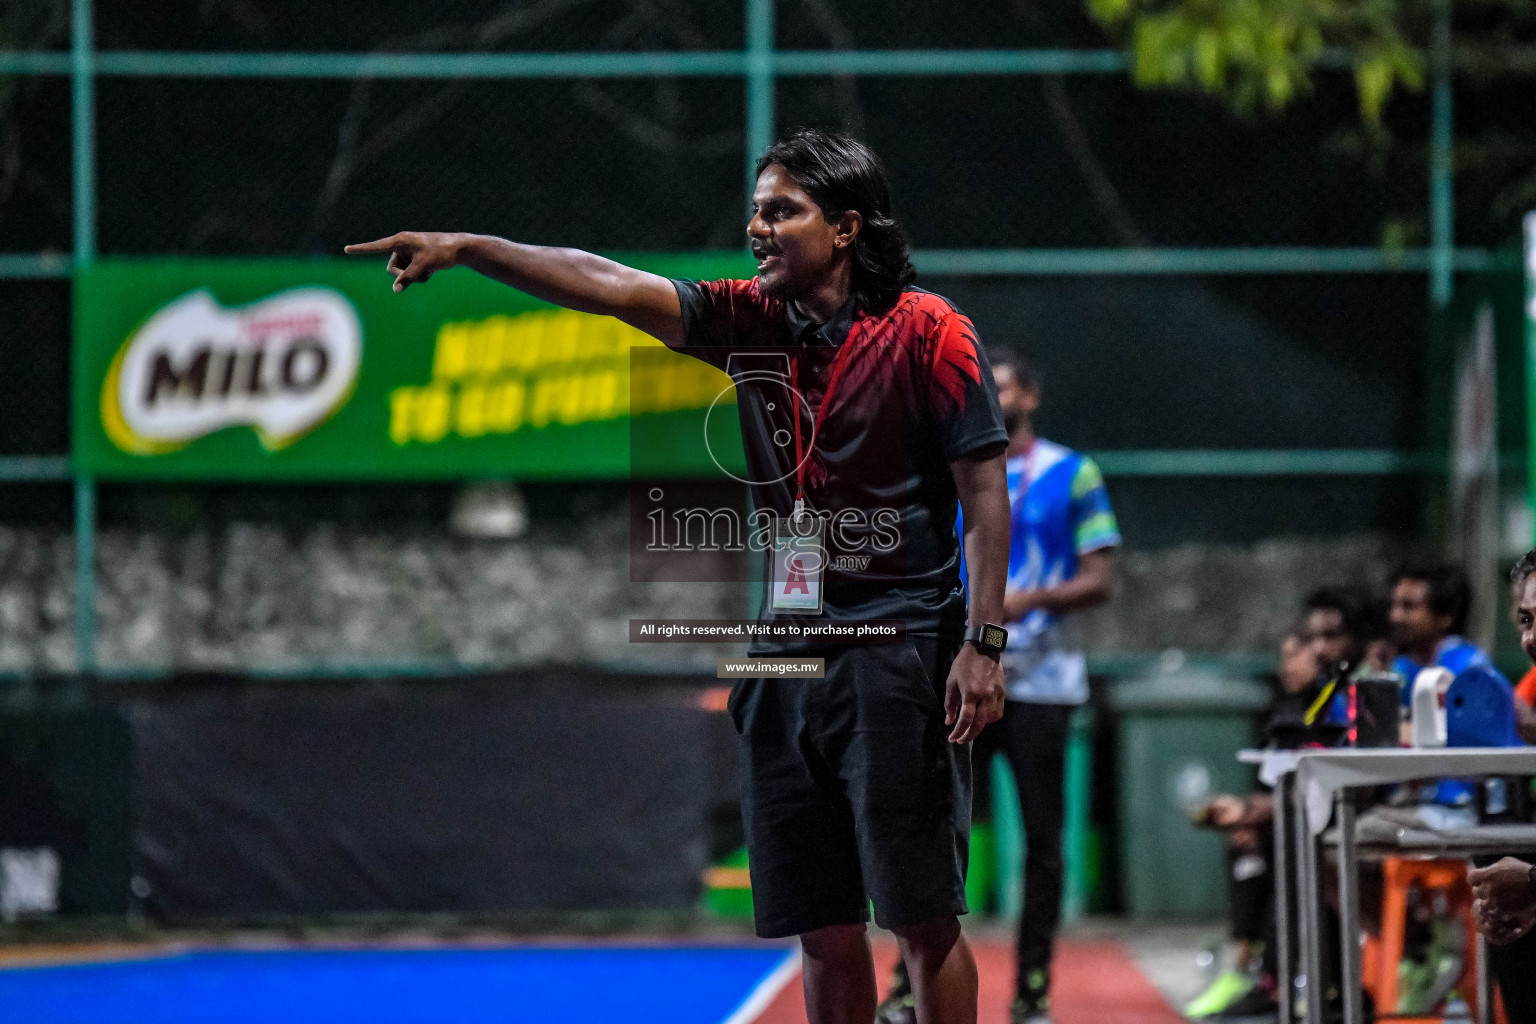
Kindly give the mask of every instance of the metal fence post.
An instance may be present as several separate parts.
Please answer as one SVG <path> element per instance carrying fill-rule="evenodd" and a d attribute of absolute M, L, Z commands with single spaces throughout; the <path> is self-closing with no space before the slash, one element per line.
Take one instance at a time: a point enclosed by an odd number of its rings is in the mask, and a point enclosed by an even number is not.
<path fill-rule="evenodd" d="M 94 108 L 94 69 L 91 0 L 72 0 L 72 35 L 71 66 L 72 88 L 74 258 L 76 267 L 89 264 L 95 256 Z"/>
<path fill-rule="evenodd" d="M 746 99 L 745 162 L 747 207 L 749 211 L 756 180 L 755 161 L 773 142 L 775 114 L 774 110 L 775 88 L 774 53 L 774 0 L 746 0 L 746 50 L 747 54 Z"/>
<path fill-rule="evenodd" d="M 76 624 L 77 670 L 84 675 L 96 671 L 95 644 L 95 508 L 96 500 L 95 483 L 93 479 L 77 472 L 74 483 L 76 570 Z"/>
<path fill-rule="evenodd" d="M 1449 0 L 1439 0 L 1434 28 L 1432 59 L 1433 71 L 1432 122 L 1430 171 L 1431 271 L 1430 291 L 1432 306 L 1443 309 L 1451 300 L 1454 247 L 1453 128 L 1452 61 L 1450 48 L 1451 13 Z"/>
<path fill-rule="evenodd" d="M 91 0 L 72 0 L 72 28 L 71 51 L 74 239 L 73 270 L 76 275 L 95 259 L 94 93 L 94 72 Z M 76 620 L 77 670 L 83 674 L 95 671 L 95 483 L 76 468 L 75 480 Z"/>

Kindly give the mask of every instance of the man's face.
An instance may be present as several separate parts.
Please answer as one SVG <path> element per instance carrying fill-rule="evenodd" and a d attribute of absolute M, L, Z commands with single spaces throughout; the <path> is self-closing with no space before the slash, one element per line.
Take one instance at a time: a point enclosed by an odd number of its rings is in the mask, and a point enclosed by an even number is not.
<path fill-rule="evenodd" d="M 831 222 L 806 192 L 796 184 L 781 165 L 771 164 L 759 175 L 753 197 L 754 215 L 748 225 L 749 244 L 758 262 L 759 287 L 764 294 L 787 299 L 799 298 L 822 283 L 835 265 L 841 251 L 851 244 L 860 223 L 859 214 L 849 213 Z"/>
<path fill-rule="evenodd" d="M 1515 588 L 1514 600 L 1516 621 L 1520 636 L 1520 642 L 1523 650 L 1532 661 L 1536 663 L 1536 575 L 1528 577 Z"/>
<path fill-rule="evenodd" d="M 1429 584 L 1426 580 L 1402 579 L 1395 584 L 1392 592 L 1389 617 L 1394 643 L 1402 650 L 1436 643 L 1449 632 L 1450 616 L 1436 614 L 1429 605 Z"/>
<path fill-rule="evenodd" d="M 1342 613 L 1335 608 L 1315 608 L 1309 612 L 1298 637 L 1304 643 L 1319 667 L 1336 665 L 1341 662 L 1356 660 L 1356 646 L 1346 630 Z"/>
<path fill-rule="evenodd" d="M 1040 407 L 1039 389 L 1023 387 L 1013 370 L 1007 366 L 994 367 L 993 373 L 1006 430 L 1011 434 L 1023 423 L 1029 420 Z"/>
<path fill-rule="evenodd" d="M 1283 690 L 1287 693 L 1297 693 L 1304 689 L 1317 678 L 1318 670 L 1318 663 L 1313 653 L 1298 633 L 1286 637 L 1282 645 L 1278 676 Z"/>

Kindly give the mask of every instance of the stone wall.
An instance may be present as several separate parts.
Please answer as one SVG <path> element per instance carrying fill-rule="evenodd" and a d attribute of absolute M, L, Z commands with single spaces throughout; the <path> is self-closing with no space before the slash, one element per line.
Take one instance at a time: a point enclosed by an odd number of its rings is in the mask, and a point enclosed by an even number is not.
<path fill-rule="evenodd" d="M 634 669 L 713 668 L 716 655 L 735 652 L 701 645 L 630 645 L 629 618 L 740 618 L 745 598 L 739 585 L 629 582 L 626 521 L 621 515 L 599 520 L 573 540 L 568 531 L 536 530 L 520 541 L 475 541 L 439 534 L 352 533 L 321 525 L 299 534 L 268 525 L 234 524 L 216 534 L 105 530 L 98 537 L 97 658 L 105 669 L 257 669 L 281 671 L 314 666 L 517 665 L 579 663 Z M 74 666 L 74 548 L 65 532 L 0 528 L 0 671 L 67 670 Z"/>
<path fill-rule="evenodd" d="M 1229 654 L 1266 654 L 1274 651 L 1297 620 L 1307 594 L 1321 585 L 1363 585 L 1384 589 L 1395 564 L 1405 555 L 1404 545 L 1378 535 L 1362 534 L 1336 538 L 1277 538 L 1250 545 L 1186 545 L 1146 551 L 1128 550 L 1121 555 L 1116 591 L 1111 603 L 1069 618 L 1070 636 L 1092 654 L 1116 655 L 1178 648 L 1190 653 Z"/>
<path fill-rule="evenodd" d="M 629 618 L 735 618 L 745 614 L 749 595 L 739 585 L 629 582 L 626 519 L 616 511 L 579 527 L 539 525 L 517 541 L 471 541 L 440 533 L 358 532 L 321 525 L 297 532 L 270 525 L 234 524 L 219 531 L 182 534 L 144 529 L 104 531 L 98 539 L 98 660 L 110 670 L 241 669 L 280 671 L 319 666 L 591 664 L 611 668 L 712 670 L 715 657 L 737 649 L 701 645 L 628 643 Z M 1331 539 L 1276 539 L 1249 546 L 1193 545 L 1123 553 L 1117 594 L 1110 605 L 1074 617 L 1073 631 L 1092 655 L 1125 655 L 1179 648 L 1195 653 L 1253 654 L 1274 651 L 1308 590 L 1323 583 L 1382 582 L 1399 551 L 1381 536 L 1360 535 Z M 74 667 L 74 547 L 67 531 L 0 527 L 0 672 L 66 671 Z"/>

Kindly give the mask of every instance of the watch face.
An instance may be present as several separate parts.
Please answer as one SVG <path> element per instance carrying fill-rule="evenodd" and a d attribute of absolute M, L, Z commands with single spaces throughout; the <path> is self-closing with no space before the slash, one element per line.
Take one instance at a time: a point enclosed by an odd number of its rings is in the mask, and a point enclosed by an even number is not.
<path fill-rule="evenodd" d="M 1007 633 L 1003 628 L 987 624 L 982 630 L 981 643 L 987 647 L 1002 650 L 1006 646 Z"/>

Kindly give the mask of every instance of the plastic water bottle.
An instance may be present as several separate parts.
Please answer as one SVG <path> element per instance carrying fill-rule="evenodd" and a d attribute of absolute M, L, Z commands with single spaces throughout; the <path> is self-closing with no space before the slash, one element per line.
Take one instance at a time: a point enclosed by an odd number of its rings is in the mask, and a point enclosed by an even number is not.
<path fill-rule="evenodd" d="M 1415 678 L 1412 691 L 1412 721 L 1411 725 L 1412 745 L 1417 748 L 1446 746 L 1446 714 L 1443 697 L 1455 678 L 1449 670 L 1437 667 L 1430 667 L 1420 671 Z"/>

